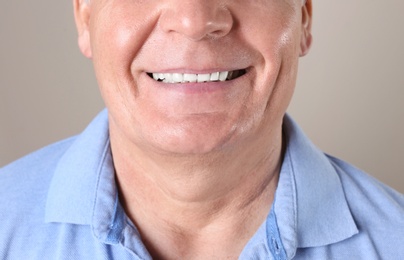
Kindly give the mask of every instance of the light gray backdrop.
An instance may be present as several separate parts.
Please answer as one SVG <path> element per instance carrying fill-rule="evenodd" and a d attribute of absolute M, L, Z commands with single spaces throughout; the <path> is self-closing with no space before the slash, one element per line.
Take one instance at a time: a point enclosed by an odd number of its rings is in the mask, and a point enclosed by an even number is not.
<path fill-rule="evenodd" d="M 404 161 L 404 67 L 404 0 L 366 0 L 314 1 L 314 44 L 310 54 L 301 60 L 297 89 L 289 111 L 315 143 L 326 152 L 337 156 L 354 164 L 404 193 L 404 172 L 400 164 Z M 31 0 L 6 1 L 0 3 L 0 166 L 52 142 L 79 133 L 103 106 L 92 71 L 91 62 L 82 57 L 77 48 L 71 1 Z"/>

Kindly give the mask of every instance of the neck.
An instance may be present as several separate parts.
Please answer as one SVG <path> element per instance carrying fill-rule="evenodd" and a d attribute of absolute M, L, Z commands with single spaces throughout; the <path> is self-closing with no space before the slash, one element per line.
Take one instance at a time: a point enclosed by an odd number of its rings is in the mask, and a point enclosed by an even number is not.
<path fill-rule="evenodd" d="M 206 241 L 199 243 L 201 239 L 215 237 L 224 241 L 235 241 L 224 237 L 236 237 L 240 240 L 238 248 L 232 248 L 236 245 L 225 245 L 229 250 L 240 253 L 245 244 L 265 219 L 270 209 L 278 180 L 282 156 L 282 135 L 280 130 L 271 136 L 261 140 L 251 141 L 224 151 L 201 155 L 184 156 L 156 153 L 134 147 L 130 149 L 123 149 L 118 135 L 111 131 L 111 144 L 118 183 L 123 204 L 127 214 L 138 227 L 149 250 L 165 252 L 164 245 L 171 249 L 184 243 L 184 238 L 196 247 L 199 244 L 207 245 Z M 157 241 L 166 239 L 164 243 L 160 243 L 163 248 L 156 248 Z M 215 245 L 225 246 L 217 241 Z M 193 246 L 187 245 L 187 249 L 191 250 Z"/>

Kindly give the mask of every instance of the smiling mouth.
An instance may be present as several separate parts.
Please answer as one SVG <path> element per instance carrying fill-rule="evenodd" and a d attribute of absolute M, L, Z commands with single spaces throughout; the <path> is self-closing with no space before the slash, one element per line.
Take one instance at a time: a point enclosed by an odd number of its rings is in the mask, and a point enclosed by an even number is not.
<path fill-rule="evenodd" d="M 225 71 L 206 74 L 200 74 L 178 73 L 147 73 L 148 76 L 155 80 L 159 82 L 166 83 L 195 83 L 218 82 L 228 81 L 233 80 L 242 76 L 246 73 L 246 69 L 240 69 L 242 70 Z"/>

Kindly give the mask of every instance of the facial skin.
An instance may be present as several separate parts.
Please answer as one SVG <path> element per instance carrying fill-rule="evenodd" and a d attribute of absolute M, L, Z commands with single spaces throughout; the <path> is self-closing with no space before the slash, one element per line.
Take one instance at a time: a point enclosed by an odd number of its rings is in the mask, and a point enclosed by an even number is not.
<path fill-rule="evenodd" d="M 280 131 L 283 117 L 292 95 L 296 78 L 298 57 L 307 53 L 311 40 L 309 18 L 307 12 L 311 12 L 311 1 L 303 8 L 300 0 L 196 0 L 192 1 L 176 0 L 122 0 L 116 1 L 94 0 L 88 5 L 76 0 L 76 19 L 78 26 L 80 47 L 84 55 L 92 59 L 102 95 L 110 114 L 110 128 L 125 142 L 147 151 L 171 154 L 202 154 L 229 149 L 249 141 L 259 134 L 274 131 Z M 245 75 L 226 82 L 168 84 L 156 81 L 147 74 L 152 72 L 205 74 L 245 69 Z"/>
<path fill-rule="evenodd" d="M 100 89 L 109 112 L 109 127 L 112 153 L 121 202 L 127 214 L 139 229 L 144 244 L 154 259 L 237 259 L 246 244 L 266 218 L 274 198 L 282 159 L 282 120 L 294 90 L 299 56 L 306 54 L 311 44 L 311 0 L 304 4 L 299 0 L 92 0 L 89 5 L 81 0 L 74 0 L 80 48 L 84 55 L 92 59 Z M 241 71 L 240 75 L 227 81 L 172 83 L 159 82 L 152 78 L 153 73 L 212 74 L 227 71 Z"/>

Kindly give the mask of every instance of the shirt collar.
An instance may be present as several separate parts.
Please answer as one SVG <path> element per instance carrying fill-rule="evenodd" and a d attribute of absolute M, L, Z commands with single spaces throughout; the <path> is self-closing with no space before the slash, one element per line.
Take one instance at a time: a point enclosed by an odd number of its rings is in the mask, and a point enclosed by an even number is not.
<path fill-rule="evenodd" d="M 314 146 L 295 122 L 286 114 L 284 121 L 284 129 L 287 139 L 287 147 L 276 193 L 274 209 L 282 242 L 288 258 L 292 258 L 296 252 L 297 248 L 324 246 L 344 240 L 359 232 L 358 231 L 348 206 L 340 179 L 334 166 L 327 156 Z"/>
<path fill-rule="evenodd" d="M 288 258 L 292 258 L 298 248 L 322 246 L 338 242 L 353 236 L 358 231 L 348 207 L 340 180 L 336 170 L 328 158 L 312 144 L 293 120 L 287 114 L 284 119 L 284 129 L 287 139 L 287 146 L 276 193 L 273 208 L 282 243 Z M 115 182 L 113 165 L 109 142 L 108 119 L 107 111 L 103 110 L 93 121 L 82 134 L 76 138 L 60 160 L 54 174 L 48 195 L 45 216 L 46 222 L 57 222 L 87 225 L 93 225 L 94 235 L 108 243 L 117 243 L 121 232 L 124 213 L 117 200 L 118 196 Z M 258 232 L 262 242 L 264 233 Z M 263 246 L 262 250 L 268 251 L 268 246 Z"/>
<path fill-rule="evenodd" d="M 106 244 L 120 244 L 136 255 L 141 259 L 152 259 L 141 241 L 139 232 L 126 216 L 119 200 L 118 191 L 115 180 L 115 171 L 110 146 L 108 126 L 108 114 L 105 108 L 91 123 L 73 142 L 70 147 L 61 158 L 55 171 L 48 194 L 45 215 L 45 222 L 54 222 L 87 225 L 91 226 L 93 234 L 97 239 Z"/>
<path fill-rule="evenodd" d="M 111 164 L 110 159 L 109 136 L 107 115 L 107 111 L 104 109 L 80 135 L 76 137 L 72 144 L 60 159 L 55 171 L 49 190 L 47 200 L 45 215 L 45 221 L 50 222 L 60 222 L 76 224 L 91 224 L 96 195 L 97 185 L 98 185 L 101 171 L 105 170 L 105 165 Z"/>

